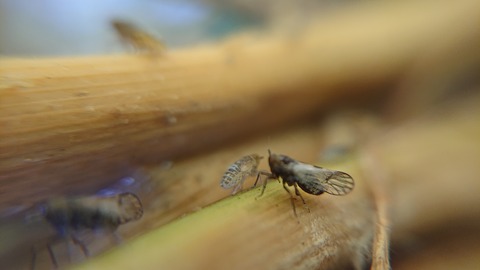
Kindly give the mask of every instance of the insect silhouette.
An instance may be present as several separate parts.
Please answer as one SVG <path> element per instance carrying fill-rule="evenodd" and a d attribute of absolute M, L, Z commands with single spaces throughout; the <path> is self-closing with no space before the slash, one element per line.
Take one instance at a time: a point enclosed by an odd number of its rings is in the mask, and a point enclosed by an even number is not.
<path fill-rule="evenodd" d="M 146 32 L 132 24 L 124 21 L 118 20 L 114 20 L 110 23 L 114 29 L 122 39 L 122 40 L 131 45 L 138 51 L 143 52 L 149 53 L 155 55 L 159 55 L 165 50 L 165 46 L 163 42 L 156 38 L 152 35 Z"/>
<path fill-rule="evenodd" d="M 233 188 L 232 195 L 237 193 L 238 191 L 242 190 L 243 184 L 246 178 L 250 176 L 254 176 L 258 174 L 258 166 L 260 162 L 263 157 L 256 154 L 252 154 L 243 157 L 232 164 L 227 170 L 224 174 L 220 182 L 220 186 L 225 189 Z"/>
<path fill-rule="evenodd" d="M 114 233 L 118 226 L 134 220 L 140 219 L 143 214 L 143 208 L 141 202 L 137 196 L 129 192 L 106 197 L 99 196 L 65 197 L 53 198 L 49 200 L 41 206 L 45 220 L 55 228 L 58 236 L 67 240 L 70 236 L 74 244 L 78 245 L 86 257 L 90 256 L 88 250 L 84 243 L 75 234 L 83 230 L 105 230 Z M 58 264 L 50 244 L 47 247 L 52 262 L 56 268 Z M 32 270 L 35 266 L 36 252 L 32 249 L 33 254 L 32 263 Z"/>
<path fill-rule="evenodd" d="M 286 185 L 290 186 L 294 186 L 296 196 L 300 197 L 303 203 L 306 204 L 298 189 L 299 186 L 303 191 L 313 195 L 319 195 L 325 192 L 334 195 L 345 195 L 352 191 L 354 187 L 354 180 L 349 174 L 339 171 L 331 170 L 301 162 L 295 160 L 285 155 L 273 154 L 269 149 L 269 164 L 271 173 L 260 171 L 254 185 L 255 187 L 261 175 L 267 176 L 264 182 L 260 197 L 264 192 L 269 179 L 282 179 L 283 186 L 291 198 L 291 202 L 295 216 L 297 216 L 296 210 L 294 202 L 295 199 Z"/>

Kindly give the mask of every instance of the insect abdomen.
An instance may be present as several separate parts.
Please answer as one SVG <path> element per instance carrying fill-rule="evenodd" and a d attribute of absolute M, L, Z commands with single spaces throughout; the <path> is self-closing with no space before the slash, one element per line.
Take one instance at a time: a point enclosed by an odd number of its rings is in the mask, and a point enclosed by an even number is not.
<path fill-rule="evenodd" d="M 241 161 L 237 161 L 228 168 L 223 177 L 220 184 L 221 187 L 227 189 L 232 187 L 239 183 L 242 179 L 243 178 L 247 176 L 241 169 L 240 164 L 236 164 L 240 162 Z"/>
<path fill-rule="evenodd" d="M 262 157 L 256 154 L 252 154 L 243 157 L 231 165 L 227 170 L 223 176 L 220 182 L 220 186 L 225 189 L 235 187 L 234 192 L 239 191 L 236 189 L 241 189 L 241 184 L 242 186 L 244 180 L 249 176 L 253 176 L 257 173 L 257 169 L 259 162 Z"/>

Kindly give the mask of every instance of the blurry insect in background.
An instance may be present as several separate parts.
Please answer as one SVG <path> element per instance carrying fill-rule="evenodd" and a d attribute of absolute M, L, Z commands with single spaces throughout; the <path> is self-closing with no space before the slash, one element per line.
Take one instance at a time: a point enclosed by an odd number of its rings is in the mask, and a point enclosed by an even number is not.
<path fill-rule="evenodd" d="M 51 199 L 41 206 L 45 220 L 53 226 L 59 237 L 68 241 L 70 237 L 72 242 L 80 247 L 85 256 L 89 256 L 88 250 L 84 243 L 75 235 L 82 230 L 103 230 L 108 231 L 114 234 L 118 226 L 141 218 L 143 214 L 143 208 L 141 202 L 137 196 L 128 192 L 105 197 L 95 195 L 79 197 L 61 197 Z M 50 243 L 47 247 L 51 260 L 55 267 L 59 267 Z M 32 263 L 32 269 L 35 269 L 36 251 L 32 249 L 33 254 Z"/>
<path fill-rule="evenodd" d="M 269 164 L 271 173 L 260 171 L 254 185 L 255 187 L 261 175 L 267 176 L 264 182 L 260 196 L 262 196 L 264 192 L 269 179 L 282 179 L 283 186 L 291 198 L 291 202 L 295 216 L 297 216 L 296 210 L 294 202 L 295 199 L 290 191 L 285 185 L 294 186 L 296 196 L 300 197 L 305 205 L 306 204 L 298 189 L 297 185 L 304 191 L 313 195 L 319 195 L 325 192 L 334 195 L 345 195 L 352 191 L 354 187 L 354 180 L 349 174 L 339 171 L 331 170 L 301 162 L 295 160 L 285 155 L 273 154 L 269 149 Z"/>
<path fill-rule="evenodd" d="M 337 162 L 348 157 L 352 153 L 359 148 L 359 146 L 364 145 L 368 139 L 374 135 L 378 131 L 381 124 L 378 118 L 368 111 L 358 110 L 343 110 L 332 114 L 324 120 L 322 124 L 323 130 L 323 148 L 319 154 L 319 158 L 320 162 Z"/>
<path fill-rule="evenodd" d="M 161 55 L 165 50 L 165 46 L 162 41 L 156 38 L 152 35 L 144 31 L 132 24 L 124 21 L 118 20 L 113 20 L 111 23 L 112 26 L 124 42 L 133 46 L 137 51 L 151 54 L 157 56 Z"/>
<path fill-rule="evenodd" d="M 254 176 L 258 174 L 258 166 L 260 162 L 263 157 L 256 154 L 252 154 L 243 157 L 232 164 L 227 170 L 224 174 L 220 182 L 220 186 L 225 189 L 233 188 L 232 195 L 236 194 L 238 191 L 242 190 L 245 179 L 250 176 Z"/>

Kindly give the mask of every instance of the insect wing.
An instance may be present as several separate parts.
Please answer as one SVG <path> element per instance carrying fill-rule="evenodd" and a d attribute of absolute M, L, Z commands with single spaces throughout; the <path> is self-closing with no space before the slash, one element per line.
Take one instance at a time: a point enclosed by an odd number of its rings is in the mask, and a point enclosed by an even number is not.
<path fill-rule="evenodd" d="M 153 36 L 132 24 L 119 20 L 115 20 L 111 22 L 114 29 L 115 29 L 122 39 L 129 43 L 138 50 L 152 53 L 156 53 L 160 54 L 164 49 L 164 44 Z"/>
<path fill-rule="evenodd" d="M 352 191 L 354 187 L 354 181 L 352 177 L 346 173 L 339 171 L 330 170 L 308 164 L 298 162 L 293 168 L 294 173 L 297 178 L 297 183 L 301 189 L 308 193 L 315 195 L 318 195 L 324 192 L 334 195 L 345 195 Z"/>

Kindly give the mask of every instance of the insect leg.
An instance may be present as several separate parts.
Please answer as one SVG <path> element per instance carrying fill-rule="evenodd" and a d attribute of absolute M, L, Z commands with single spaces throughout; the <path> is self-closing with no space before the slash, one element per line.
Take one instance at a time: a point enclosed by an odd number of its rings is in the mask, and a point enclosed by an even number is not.
<path fill-rule="evenodd" d="M 263 195 L 267 185 L 269 179 L 276 179 L 271 175 L 269 175 L 264 181 L 264 183 L 261 193 L 258 197 L 261 197 Z"/>
<path fill-rule="evenodd" d="M 238 184 L 233 188 L 233 190 L 231 194 L 232 195 L 233 195 L 240 191 L 241 189 L 242 191 L 243 182 Z"/>
<path fill-rule="evenodd" d="M 308 206 L 307 206 L 305 201 L 298 189 L 296 182 L 294 185 L 295 190 L 295 194 L 302 199 L 303 203 L 307 209 L 308 211 L 309 213 L 310 211 L 310 210 Z"/>
<path fill-rule="evenodd" d="M 35 269 L 36 257 L 36 251 L 33 245 L 31 249 L 32 253 L 31 268 L 29 269 L 33 270 Z"/>
<path fill-rule="evenodd" d="M 58 268 L 58 264 L 55 256 L 51 246 L 50 244 L 47 244 L 47 249 L 49 253 L 51 260 L 54 266 L 54 268 Z"/>
<path fill-rule="evenodd" d="M 264 175 L 268 177 L 264 180 L 263 187 L 261 193 L 257 198 L 261 197 L 263 195 L 267 185 L 269 179 L 275 179 L 275 177 L 270 173 L 263 171 L 259 171 L 257 175 L 257 178 L 253 187 L 255 187 L 257 183 L 260 176 L 260 175 Z"/>
<path fill-rule="evenodd" d="M 257 173 L 257 177 L 255 182 L 253 186 L 254 187 L 256 187 L 258 181 L 260 177 L 260 175 L 266 175 L 268 177 L 272 176 L 270 175 L 272 174 L 265 171 L 260 171 Z"/>
<path fill-rule="evenodd" d="M 72 234 L 71 237 L 72 240 L 74 244 L 78 245 L 81 249 L 85 256 L 86 257 L 90 257 L 89 252 L 84 243 L 79 239 Z"/>
<path fill-rule="evenodd" d="M 297 217 L 296 208 L 294 202 L 295 199 L 290 191 L 285 184 L 287 183 L 284 180 L 283 182 L 283 187 L 287 192 L 290 195 L 291 203 L 294 213 L 295 217 Z"/>
<path fill-rule="evenodd" d="M 295 192 L 296 196 L 300 197 L 302 200 L 303 204 L 307 204 L 306 203 L 304 199 L 301 195 L 299 191 L 296 183 L 294 184 Z"/>
<path fill-rule="evenodd" d="M 112 235 L 116 245 L 117 245 L 121 244 L 123 240 L 122 241 L 122 237 L 117 233 L 119 232 L 115 231 L 111 233 L 113 234 Z"/>

